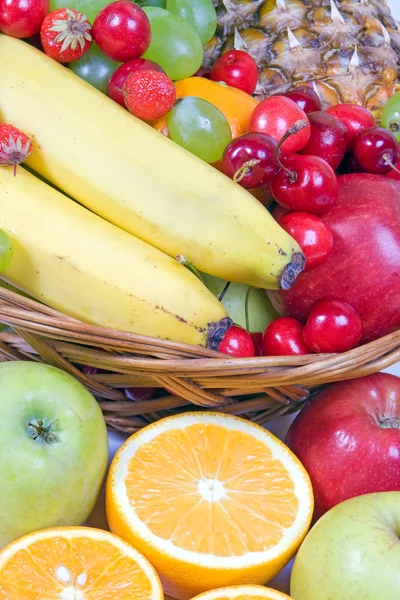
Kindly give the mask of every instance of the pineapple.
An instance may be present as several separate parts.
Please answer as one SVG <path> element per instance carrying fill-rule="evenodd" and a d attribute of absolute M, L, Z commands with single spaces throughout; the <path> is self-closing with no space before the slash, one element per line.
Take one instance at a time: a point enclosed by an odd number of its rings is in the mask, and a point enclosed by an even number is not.
<path fill-rule="evenodd" d="M 320 97 L 324 108 L 342 102 L 365 105 L 378 119 L 383 106 L 391 95 L 400 88 L 400 25 L 394 18 L 385 0 L 213 0 L 218 14 L 217 32 L 205 48 L 204 66 L 209 68 L 221 54 L 233 48 L 247 51 L 254 57 L 259 67 L 259 80 L 255 95 L 260 101 L 271 94 L 284 93 L 290 89 L 305 82 L 312 86 Z"/>

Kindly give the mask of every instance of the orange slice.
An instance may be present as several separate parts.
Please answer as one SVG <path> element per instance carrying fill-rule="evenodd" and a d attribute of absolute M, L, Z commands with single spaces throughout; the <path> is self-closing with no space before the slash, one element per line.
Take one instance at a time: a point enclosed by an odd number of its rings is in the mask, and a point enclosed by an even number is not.
<path fill-rule="evenodd" d="M 27 535 L 7 546 L 0 553 L 0 600 L 163 600 L 163 592 L 157 575 L 150 563 L 140 553 L 118 537 L 108 532 L 85 527 L 62 527 L 40 531 Z"/>
<path fill-rule="evenodd" d="M 221 588 L 199 595 L 191 600 L 293 600 L 285 594 L 272 589 L 256 585 L 244 585 L 242 586 L 236 586 Z"/>
<path fill-rule="evenodd" d="M 263 584 L 277 574 L 296 552 L 309 527 L 313 509 L 313 498 L 310 480 L 303 466 L 284 444 L 263 428 L 243 419 L 224 414 L 196 412 L 183 414 L 160 420 L 131 436 L 117 454 L 112 464 L 107 484 L 106 503 L 108 520 L 111 530 L 130 542 L 146 556 L 158 571 L 167 593 L 179 600 L 185 600 L 210 589 L 241 584 Z"/>

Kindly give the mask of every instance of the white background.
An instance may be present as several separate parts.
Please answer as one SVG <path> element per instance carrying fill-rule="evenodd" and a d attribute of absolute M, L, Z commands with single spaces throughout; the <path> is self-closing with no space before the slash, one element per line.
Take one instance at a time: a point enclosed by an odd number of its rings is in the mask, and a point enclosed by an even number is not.
<path fill-rule="evenodd" d="M 104 499 L 102 495 L 97 506 L 88 523 L 89 525 L 102 528 L 107 529 L 107 524 L 104 512 Z M 283 417 L 269 424 L 268 429 L 280 438 L 284 438 L 288 427 L 293 417 Z M 289 579 L 291 564 L 274 580 L 268 584 L 271 586 L 284 592 L 289 593 Z M 110 459 L 112 458 L 118 448 L 126 437 L 120 434 L 109 433 Z M 400 20 L 400 0 L 389 0 L 389 3 L 396 17 Z M 399 363 L 387 371 L 400 376 L 400 363 Z"/>

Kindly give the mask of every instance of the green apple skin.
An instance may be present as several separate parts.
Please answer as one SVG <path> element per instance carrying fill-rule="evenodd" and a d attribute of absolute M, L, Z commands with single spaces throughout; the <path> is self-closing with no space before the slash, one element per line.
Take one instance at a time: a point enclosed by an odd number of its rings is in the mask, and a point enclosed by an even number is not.
<path fill-rule="evenodd" d="M 400 600 L 400 492 L 383 492 L 356 497 L 336 506 L 324 515 L 313 527 L 302 544 L 295 560 L 291 578 L 291 595 L 294 600 Z"/>
<path fill-rule="evenodd" d="M 94 507 L 102 486 L 108 462 L 108 444 L 106 426 L 98 403 L 82 384 L 66 373 L 54 367 L 34 362 L 16 362 L 0 363 L 0 548 L 23 535 L 32 531 L 54 526 L 81 525 L 88 518 Z M 37 423 L 43 420 L 43 427 L 51 426 L 48 441 L 42 436 L 32 439 L 38 432 L 28 423 Z"/>
<path fill-rule="evenodd" d="M 250 293 L 248 306 L 249 320 L 249 332 L 263 332 L 267 325 L 278 317 L 278 314 L 270 302 L 266 294 L 263 290 L 252 288 Z M 222 300 L 222 303 L 226 309 L 230 317 L 236 324 L 246 328 L 245 309 L 245 300 L 248 289 L 247 285 L 232 283 L 231 284 Z M 203 274 L 201 276 L 207 288 L 217 297 L 221 294 L 227 282 L 209 275 Z"/>

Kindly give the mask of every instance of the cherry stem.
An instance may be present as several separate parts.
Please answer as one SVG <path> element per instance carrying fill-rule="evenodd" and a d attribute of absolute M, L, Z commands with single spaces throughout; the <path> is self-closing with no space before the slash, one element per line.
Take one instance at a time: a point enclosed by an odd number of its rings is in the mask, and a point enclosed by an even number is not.
<path fill-rule="evenodd" d="M 250 334 L 249 314 L 249 301 L 251 292 L 253 288 L 252 287 L 248 287 L 245 298 L 245 319 L 246 329 Z"/>
<path fill-rule="evenodd" d="M 392 163 L 390 159 L 390 155 L 386 153 L 382 157 L 385 163 L 393 169 L 396 173 L 400 175 L 400 170 Z"/>
<path fill-rule="evenodd" d="M 243 180 L 245 176 L 246 176 L 250 173 L 252 169 L 260 163 L 260 160 L 256 159 L 249 159 L 251 160 L 245 162 L 236 172 L 233 177 L 233 181 L 237 183 L 238 183 Z"/>
<path fill-rule="evenodd" d="M 293 135 L 295 135 L 307 126 L 307 122 L 303 119 L 297 121 L 288 129 L 279 142 L 275 150 L 274 154 L 274 158 L 279 167 L 287 174 L 289 178 L 291 183 L 296 183 L 298 177 L 296 171 L 291 171 L 284 166 L 279 157 L 279 154 L 281 147 L 286 140 Z"/>
<path fill-rule="evenodd" d="M 17 160 L 14 160 L 13 163 L 13 174 L 15 178 L 17 172 L 17 168 L 18 164 L 19 164 Z"/>
<path fill-rule="evenodd" d="M 180 254 L 175 257 L 176 261 L 183 265 L 184 266 L 189 270 L 204 284 L 204 281 L 198 269 L 194 266 L 192 262 L 183 255 Z"/>
<path fill-rule="evenodd" d="M 222 302 L 223 299 L 229 288 L 231 284 L 231 282 L 227 282 L 223 289 L 221 293 L 218 297 L 218 301 L 221 302 Z"/>

